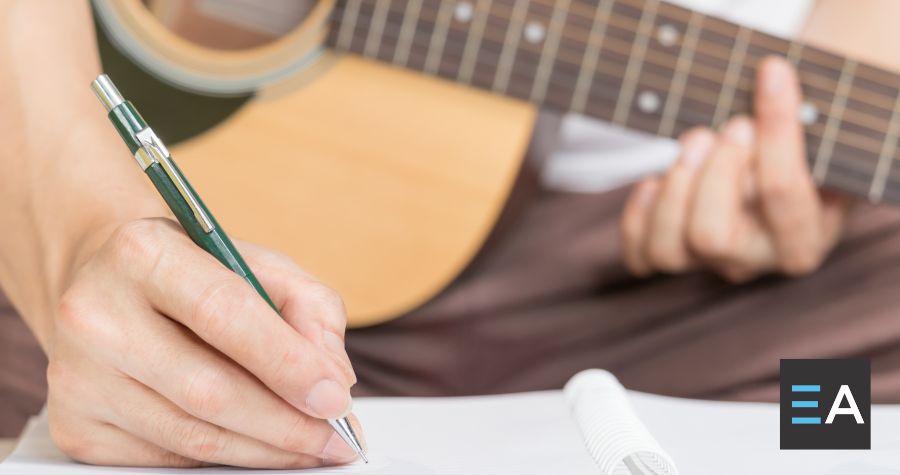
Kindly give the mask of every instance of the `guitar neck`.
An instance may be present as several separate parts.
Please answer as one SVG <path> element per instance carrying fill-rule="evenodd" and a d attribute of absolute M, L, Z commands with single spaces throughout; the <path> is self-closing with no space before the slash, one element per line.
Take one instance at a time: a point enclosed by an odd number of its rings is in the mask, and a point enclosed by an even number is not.
<path fill-rule="evenodd" d="M 337 0 L 327 42 L 331 47 L 530 102 L 544 108 L 594 117 L 625 127 L 674 138 L 693 125 L 718 126 L 732 115 L 751 112 L 756 65 L 765 56 L 775 54 L 787 57 L 798 69 L 805 100 L 799 113 L 806 126 L 807 151 L 813 176 L 819 184 L 878 201 L 900 203 L 900 166 L 894 165 L 900 128 L 900 76 L 803 44 L 782 39 L 657 0 Z"/>

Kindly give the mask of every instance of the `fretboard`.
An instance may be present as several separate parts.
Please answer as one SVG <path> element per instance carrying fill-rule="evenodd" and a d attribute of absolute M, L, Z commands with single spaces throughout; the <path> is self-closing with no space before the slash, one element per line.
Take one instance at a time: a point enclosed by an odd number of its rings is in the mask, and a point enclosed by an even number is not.
<path fill-rule="evenodd" d="M 900 166 L 895 165 L 900 127 L 900 76 L 803 44 L 782 39 L 657 0 L 337 0 L 327 43 L 331 47 L 531 102 L 544 108 L 587 115 L 630 128 L 673 138 L 694 125 L 718 126 L 732 115 L 751 112 L 756 64 L 770 54 L 784 55 L 798 68 L 805 101 L 799 113 L 806 125 L 807 149 L 812 173 L 817 183 L 879 201 L 900 203 Z"/>

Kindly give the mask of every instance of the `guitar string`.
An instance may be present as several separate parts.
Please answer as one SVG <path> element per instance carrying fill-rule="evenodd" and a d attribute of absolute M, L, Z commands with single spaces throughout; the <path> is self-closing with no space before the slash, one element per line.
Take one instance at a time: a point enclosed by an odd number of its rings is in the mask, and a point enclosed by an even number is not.
<path fill-rule="evenodd" d="M 859 127 L 881 135 L 884 116 L 859 109 L 853 106 L 856 102 L 865 103 L 884 115 L 892 115 L 892 110 L 886 110 L 873 103 L 861 100 L 864 95 L 865 90 L 861 91 L 856 87 L 850 105 L 845 112 L 844 118 L 851 121 Z M 803 85 L 808 89 L 815 89 L 824 94 L 832 94 L 830 89 L 817 87 L 816 82 L 825 77 L 814 73 L 801 74 Z M 627 46 L 627 42 L 617 38 L 608 36 L 604 42 L 603 49 L 626 55 L 629 51 L 614 47 L 621 44 Z M 709 70 L 712 68 L 696 62 L 690 75 L 708 80 L 715 83 L 721 83 L 721 79 L 709 74 L 696 74 L 696 72 Z M 751 75 L 742 74 L 741 79 L 735 86 L 736 92 L 749 93 L 754 82 Z M 557 58 L 570 65 L 581 67 L 581 61 L 572 61 L 568 56 L 578 51 L 560 44 L 560 50 L 564 51 L 565 55 L 557 55 Z M 665 59 L 660 60 L 661 56 L 651 52 L 645 56 L 649 63 L 667 69 L 671 69 Z M 492 35 L 486 33 L 483 37 L 502 46 L 502 42 Z M 530 46 L 526 45 L 519 51 L 524 50 L 536 55 L 541 53 Z M 456 28 L 451 24 L 449 29 L 455 32 L 465 34 L 467 30 Z M 748 62 L 743 65 L 744 70 L 754 71 Z M 820 99 L 826 107 L 830 103 L 830 99 Z M 423 19 L 434 22 L 434 18 L 421 16 L 419 20 Z M 698 48 L 694 50 L 702 54 L 702 49 Z M 600 58 L 607 62 L 613 62 L 606 58 Z M 665 52 L 666 56 L 671 56 L 671 52 Z M 748 54 L 752 59 L 756 56 Z M 881 99 L 879 105 L 885 102 Z M 697 97 L 688 95 L 693 99 Z M 816 98 L 810 94 L 810 98 Z"/>
<path fill-rule="evenodd" d="M 783 55 L 794 42 L 757 31 L 754 31 L 756 38 L 755 46 L 767 49 L 773 53 Z M 713 32 L 725 37 L 733 37 L 737 31 L 726 31 L 715 26 L 740 28 L 741 26 L 711 15 L 704 15 L 706 19 L 704 30 Z M 680 24 L 684 29 L 687 25 L 687 20 L 675 18 L 669 14 L 673 10 L 689 15 L 691 11 L 666 2 L 659 2 L 661 7 L 667 8 L 668 12 L 662 8 L 658 10 L 656 18 L 663 17 Z M 585 13 L 573 15 L 580 19 L 589 22 L 593 16 L 595 7 L 574 2 L 571 9 L 579 9 Z M 648 0 L 610 0 L 640 11 L 645 8 Z M 841 57 L 811 46 L 798 43 L 809 52 L 842 62 Z M 864 74 L 858 76 L 874 82 L 883 82 L 886 74 L 892 80 L 900 83 L 900 76 L 886 71 L 872 68 L 877 72 L 881 74 L 881 78 L 865 78 Z M 833 72 L 836 78 L 840 75 L 842 66 L 835 66 L 816 61 L 810 59 L 809 63 Z M 636 31 L 640 19 L 618 14 L 618 18 L 627 23 L 627 31 Z M 723 53 L 718 59 L 727 60 L 730 56 L 730 48 L 713 43 L 709 49 Z M 527 0 L 531 3 L 552 9 L 552 3 L 548 4 L 543 0 Z M 504 2 L 493 0 L 492 5 L 504 6 Z M 776 47 L 768 47 L 760 45 L 760 40 Z M 893 94 L 888 94 L 887 99 L 893 99 Z M 837 84 L 837 79 L 832 79 L 833 83 Z M 490 16 L 493 7 L 487 12 Z"/>
<path fill-rule="evenodd" d="M 829 166 L 829 172 L 823 181 L 827 182 L 834 179 L 853 182 L 859 181 L 855 176 L 861 174 L 865 176 L 870 176 L 874 174 L 869 168 L 871 167 L 865 167 L 866 163 L 858 163 L 860 160 L 847 159 L 838 157 L 832 161 L 832 164 L 837 164 L 839 167 Z M 900 179 L 892 178 L 895 174 L 895 170 L 889 170 L 887 177 L 886 183 L 892 185 L 896 182 L 900 183 Z M 821 139 L 821 136 L 814 131 L 806 130 L 807 140 L 812 143 L 811 139 Z M 859 187 L 854 190 L 849 190 L 865 196 L 865 190 Z M 867 152 L 874 155 L 872 150 L 860 149 L 860 151 Z M 708 118 L 704 118 L 697 121 L 700 122 L 706 122 Z M 846 171 L 841 170 L 840 166 L 851 169 Z M 842 145 L 847 145 L 842 141 L 838 141 Z"/>
<path fill-rule="evenodd" d="M 756 71 L 759 60 L 770 54 L 785 56 L 791 46 L 795 44 L 801 46 L 807 55 L 812 54 L 830 56 L 829 53 L 810 46 L 775 37 L 751 30 L 756 38 L 749 45 L 766 50 L 761 56 L 750 49 L 745 56 L 758 61 L 748 61 L 742 67 L 750 71 Z M 836 87 L 841 71 L 840 67 L 829 66 L 809 58 L 802 63 L 820 67 L 834 75 L 835 79 L 825 75 L 816 75 L 808 85 L 819 88 L 824 92 L 829 92 Z M 712 41 L 706 41 L 696 51 L 705 56 L 729 63 L 732 49 Z M 876 107 L 881 106 L 883 101 L 895 97 L 895 91 L 886 94 L 861 90 L 855 99 Z M 638 20 L 619 13 L 612 16 L 620 20 L 619 24 L 611 22 L 609 26 L 629 33 L 637 31 Z M 735 35 L 737 30 L 728 33 L 716 32 L 716 28 L 708 24 L 719 22 L 726 25 L 732 25 L 739 29 L 740 25 L 732 24 L 713 16 L 705 15 L 703 31 L 712 31 L 725 37 Z M 898 84 L 895 89 L 900 89 L 900 76 L 881 70 L 882 75 L 881 79 L 866 78 L 864 74 L 857 74 L 856 77 L 880 84 L 890 80 Z M 760 45 L 759 37 L 769 42 L 783 42 L 775 48 Z M 673 51 L 665 47 L 660 54 L 675 58 L 681 50 Z M 682 31 L 687 28 L 686 21 L 669 19 L 680 26 Z M 572 28 L 567 30 L 579 29 L 583 32 L 589 31 L 589 27 L 570 24 Z M 655 17 L 666 17 L 666 13 L 661 10 Z M 658 65 L 671 68 L 669 63 L 658 63 Z M 582 40 L 569 34 L 569 37 L 577 42 Z M 698 65 L 702 69 L 711 69 L 702 63 Z M 479 10 L 488 15 L 494 15 L 491 11 Z M 534 3 L 542 4 L 541 0 L 530 0 Z M 664 3 L 668 7 L 677 8 L 670 4 Z M 621 3 L 627 0 L 614 0 Z M 583 5 L 577 5 L 583 8 L 588 8 Z M 885 74 L 890 77 L 885 80 Z M 836 60 L 841 58 L 835 55 Z"/>
<path fill-rule="evenodd" d="M 900 77 L 884 71 L 883 74 L 891 75 L 890 79 L 897 83 L 897 87 L 885 86 L 895 90 L 885 95 L 880 92 L 874 92 L 864 89 L 855 91 L 854 99 L 883 112 L 882 106 L 886 98 L 892 101 L 900 87 Z M 722 61 L 727 65 L 730 60 L 731 49 L 707 41 L 699 48 L 695 48 L 695 52 L 707 57 Z M 749 50 L 746 56 L 754 61 L 746 61 L 742 68 L 754 73 L 757 68 L 757 62 L 770 53 L 784 56 L 792 43 L 786 40 L 770 37 L 768 38 L 785 42 L 784 47 L 769 51 L 761 56 Z M 829 93 L 835 89 L 838 81 L 820 73 L 810 77 L 805 84 L 808 87 L 814 87 L 824 93 Z M 677 61 L 677 54 L 682 50 L 674 51 L 667 48 L 660 52 L 660 56 L 648 56 L 654 64 L 672 70 L 673 61 Z M 631 22 L 629 18 L 615 12 L 610 18 L 626 19 L 632 28 L 627 28 L 610 20 L 609 26 L 629 34 L 635 34 L 635 39 L 639 36 L 636 32 L 637 22 Z M 716 70 L 702 63 L 698 63 L 692 70 L 696 76 L 719 82 L 715 76 Z M 810 59 L 804 59 L 801 64 L 819 66 L 838 77 L 841 69 L 835 69 Z M 614 42 L 622 45 L 624 49 L 606 48 L 626 55 L 630 49 L 630 43 L 609 35 Z M 568 28 L 563 31 L 563 36 L 582 45 L 586 43 L 577 35 L 568 34 L 573 28 Z M 809 46 L 795 43 L 803 47 L 806 53 L 828 54 Z M 479 10 L 483 13 L 495 19 L 505 19 L 505 16 L 497 16 L 491 11 Z M 884 83 L 880 80 L 865 78 L 865 74 L 856 74 L 857 79 L 862 79 L 877 83 Z M 743 76 L 738 85 L 743 86 L 752 81 L 751 77 Z M 578 28 L 589 35 L 589 27 L 580 27 L 569 24 L 574 28 Z M 711 55 L 708 51 L 721 51 L 725 55 Z M 714 17 L 705 16 L 706 19 L 719 20 Z M 707 74 L 696 74 L 698 70 Z M 709 76 L 708 71 L 712 71 L 713 77 Z M 434 18 L 424 18 L 433 22 Z M 764 36 L 760 33 L 755 32 L 757 36 Z M 524 46 L 534 52 L 528 45 Z M 752 41 L 751 45 L 759 46 Z M 495 1 L 493 5 L 501 5 Z M 703 29 L 709 31 L 709 26 Z M 714 49 L 708 48 L 715 45 Z M 530 0 L 535 2 L 540 0 Z"/>
<path fill-rule="evenodd" d="M 882 124 L 872 125 L 879 118 L 874 115 L 875 121 L 871 120 L 869 115 L 857 110 L 852 107 L 848 107 L 843 115 L 842 123 L 856 126 L 883 136 Z M 874 153 L 872 147 L 880 148 L 884 141 L 849 130 L 843 129 L 841 133 L 842 137 L 839 141 L 865 152 Z M 660 75 L 651 71 L 645 71 L 638 79 L 639 84 L 663 91 L 668 89 L 668 77 Z M 682 96 L 687 97 L 705 105 L 714 107 L 715 103 L 705 96 L 697 96 L 694 92 L 697 88 L 686 88 L 686 92 Z M 680 107 L 678 117 L 685 119 L 687 114 L 694 113 L 692 123 L 709 123 L 706 118 L 700 120 L 695 117 L 699 112 Z M 561 87 L 559 79 L 563 79 L 563 84 L 570 84 L 564 80 L 573 78 L 566 73 L 556 72 L 550 82 L 555 87 Z M 807 99 L 817 105 L 820 110 L 828 109 L 831 101 L 808 95 Z M 738 97 L 733 108 L 737 110 L 750 110 L 752 101 Z M 617 85 L 610 85 L 610 87 L 601 89 L 601 94 L 605 93 L 606 97 L 601 98 L 614 100 L 617 96 L 615 90 Z M 385 28 L 383 39 L 397 39 L 397 37 L 388 34 L 397 29 L 395 25 L 392 29 Z M 741 87 L 736 87 L 736 92 L 750 96 L 753 90 Z M 612 68 L 601 70 L 595 69 L 595 78 L 598 73 L 606 74 L 612 72 Z M 451 59 L 446 53 L 450 52 L 450 48 L 445 47 L 444 58 Z M 423 43 L 414 41 L 415 45 L 424 47 Z M 478 64 L 484 66 L 489 64 L 478 60 Z M 595 98 L 597 93 L 591 92 L 590 97 Z M 817 121 L 813 126 L 824 126 Z M 580 64 L 569 62 L 568 64 L 579 66 Z M 560 77 L 561 73 L 567 77 Z M 358 35 L 353 36 L 359 40 Z M 622 72 L 620 67 L 617 72 Z M 603 83 L 602 77 L 599 83 Z"/>

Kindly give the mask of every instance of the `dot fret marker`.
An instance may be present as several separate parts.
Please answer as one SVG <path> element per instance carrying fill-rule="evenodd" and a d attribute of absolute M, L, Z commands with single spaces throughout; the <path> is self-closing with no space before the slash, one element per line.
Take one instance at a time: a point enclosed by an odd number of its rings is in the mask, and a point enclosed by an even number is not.
<path fill-rule="evenodd" d="M 661 104 L 661 100 L 658 94 L 652 91 L 643 91 L 638 96 L 637 105 L 640 110 L 645 113 L 654 113 L 658 111 Z"/>
<path fill-rule="evenodd" d="M 669 24 L 663 24 L 657 30 L 657 39 L 662 46 L 671 47 L 677 44 L 680 39 L 679 31 L 673 26 Z"/>
<path fill-rule="evenodd" d="M 464 23 L 469 22 L 473 18 L 474 12 L 474 8 L 472 3 L 463 1 L 457 4 L 454 10 L 454 18 L 458 21 Z"/>
<path fill-rule="evenodd" d="M 526 26 L 524 32 L 525 39 L 530 43 L 535 44 L 540 42 L 544 39 L 546 31 L 544 26 L 538 22 L 530 21 Z"/>

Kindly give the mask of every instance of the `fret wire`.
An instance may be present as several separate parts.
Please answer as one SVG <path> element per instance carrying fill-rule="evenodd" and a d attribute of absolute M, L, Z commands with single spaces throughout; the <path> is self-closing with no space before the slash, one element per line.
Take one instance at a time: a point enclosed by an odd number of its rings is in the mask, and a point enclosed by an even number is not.
<path fill-rule="evenodd" d="M 642 13 L 641 22 L 636 32 L 636 37 L 625 73 L 619 99 L 611 122 L 623 125 L 627 123 L 629 113 L 633 106 L 632 102 L 636 87 L 636 80 L 640 72 L 649 37 L 649 31 L 652 27 L 655 16 L 655 11 L 659 4 L 658 0 L 649 0 Z"/>
<path fill-rule="evenodd" d="M 437 14 L 435 27 L 431 39 L 425 65 L 425 73 L 434 74 L 437 72 L 438 62 L 443 51 L 450 25 L 450 16 L 452 13 L 452 2 L 446 1 L 442 1 Z"/>
<path fill-rule="evenodd" d="M 415 28 L 419 21 L 420 14 L 423 0 L 410 0 L 410 7 L 404 10 L 404 18 L 398 38 L 398 47 L 396 48 L 394 57 L 392 62 L 402 66 L 407 66 L 409 53 L 412 47 L 412 42 L 415 32 Z"/>
<path fill-rule="evenodd" d="M 346 2 L 349 3 L 353 3 L 356 8 L 351 9 L 349 4 L 344 10 L 339 33 L 337 43 L 341 48 L 347 50 L 351 48 L 351 43 L 352 39 L 355 35 L 357 17 L 361 6 L 361 2 Z"/>
<path fill-rule="evenodd" d="M 462 62 L 459 72 L 458 79 L 465 83 L 471 83 L 472 74 L 479 49 L 482 42 L 484 29 L 487 22 L 488 15 L 484 15 L 476 14 L 471 21 L 471 29 L 466 41 Z M 488 8 L 484 10 L 489 12 L 491 0 L 477 0 L 477 5 L 487 4 Z M 476 11 L 483 10 L 476 8 Z"/>
<path fill-rule="evenodd" d="M 732 54 L 730 50 L 718 44 L 713 43 L 711 44 L 705 44 L 703 49 L 706 54 L 713 51 L 717 52 L 722 52 L 724 56 L 716 54 L 717 59 L 726 59 Z M 830 79 L 828 84 L 818 82 L 809 85 L 817 86 L 821 86 L 822 90 L 827 92 L 833 89 L 836 85 L 836 81 Z M 883 98 L 869 97 L 872 96 L 864 91 L 862 96 L 865 96 L 868 103 L 877 106 L 881 105 Z M 839 70 L 815 61 L 810 62 L 815 64 L 839 74 Z M 761 60 L 764 57 L 751 54 L 744 55 L 750 58 Z M 759 36 L 770 42 L 773 38 L 768 35 L 764 35 L 757 32 Z M 791 42 L 792 45 L 797 45 L 800 49 L 806 45 L 795 42 Z M 755 61 L 748 66 L 751 70 L 755 69 Z M 631 22 L 632 31 L 637 26 L 637 22 Z M 619 28 L 622 26 L 613 24 L 612 27 Z M 717 19 L 713 15 L 707 18 Z M 790 55 L 792 47 L 787 53 Z M 780 50 L 780 48 L 775 48 L 775 50 Z M 900 77 L 895 79 L 900 81 Z M 892 100 L 893 96 L 888 97 Z M 626 18 L 622 21 L 628 21 Z M 615 0 L 620 2 L 623 0 Z"/>
<path fill-rule="evenodd" d="M 802 59 L 802 55 L 804 47 L 802 43 L 796 41 L 792 41 L 789 48 L 786 58 L 790 62 L 796 67 Z"/>
<path fill-rule="evenodd" d="M 531 101 L 538 104 L 542 103 L 546 94 L 549 83 L 549 79 L 552 68 L 556 61 L 559 44 L 563 26 L 565 23 L 570 4 L 570 0 L 559 0 L 554 3 L 553 10 L 547 34 L 544 40 L 544 45 L 541 54 L 530 95 Z"/>
<path fill-rule="evenodd" d="M 748 38 L 750 30 L 740 25 L 732 51 L 732 56 L 729 62 L 715 111 L 713 116 L 712 125 L 716 126 L 722 123 L 731 111 L 731 105 L 736 91 L 738 78 L 740 74 L 740 70 L 743 66 L 743 58 L 748 45 Z"/>
<path fill-rule="evenodd" d="M 858 111 L 851 108 L 845 110 L 845 122 L 851 123 L 855 123 L 862 128 L 865 128 L 875 132 L 880 132 L 884 128 L 877 128 L 883 125 L 876 116 L 876 121 L 875 128 L 865 125 L 874 123 L 867 115 L 860 116 Z M 736 91 L 745 94 L 750 94 L 752 90 L 751 87 L 745 87 L 739 86 L 746 84 L 752 86 L 752 80 L 745 78 L 746 80 L 739 81 Z M 693 93 L 696 92 L 693 88 L 687 88 L 685 96 L 698 101 L 703 102 L 705 97 L 694 96 Z M 653 81 L 651 77 L 646 77 L 647 73 L 655 76 L 654 72 L 649 73 L 645 72 L 638 80 L 638 83 L 647 83 L 647 80 Z M 662 89 L 666 89 L 664 86 L 650 82 L 648 85 Z M 857 122 L 848 122 L 847 118 L 852 118 Z M 569 64 L 578 64 L 573 62 L 569 62 Z M 812 102 L 817 102 L 816 100 L 812 100 Z M 846 113 L 848 110 L 850 114 Z M 608 72 L 609 68 L 606 69 Z"/>
<path fill-rule="evenodd" d="M 383 32 L 389 10 L 389 6 L 390 0 L 377 0 L 375 6 L 375 10 L 373 14 L 373 21 L 365 42 L 364 53 L 367 57 L 377 55 L 379 49 L 380 49 Z"/>
<path fill-rule="evenodd" d="M 839 81 L 837 90 L 831 107 L 828 115 L 828 119 L 825 131 L 817 154 L 814 163 L 813 172 L 813 176 L 820 180 L 824 179 L 828 169 L 828 165 L 834 144 L 835 135 L 841 122 L 843 111 L 846 106 L 846 96 L 852 83 L 856 62 L 851 60 L 846 60 Z"/>
<path fill-rule="evenodd" d="M 593 16 L 593 9 L 583 5 L 573 4 L 573 7 L 588 13 L 587 15 L 579 13 L 570 13 L 570 15 L 577 15 L 588 20 Z M 642 9 L 646 0 L 612 0 L 622 4 L 626 4 L 637 9 Z M 779 38 L 760 33 L 759 35 L 766 43 Z M 839 72 L 839 70 L 825 64 L 811 61 L 813 63 L 835 72 Z M 535 3 L 551 7 L 553 3 L 548 3 L 542 0 L 531 0 Z M 708 45 L 710 49 L 721 49 L 719 44 Z M 664 5 L 670 8 L 680 8 L 666 2 Z M 713 19 L 726 23 L 726 22 L 712 15 L 707 17 Z M 660 10 L 659 16 L 665 16 L 664 10 Z M 720 59 L 727 58 L 728 53 L 727 49 L 723 51 L 726 53 L 725 57 L 720 57 Z M 706 28 L 715 31 L 715 27 L 710 26 Z M 632 26 L 636 25 L 636 22 L 631 22 Z M 623 21 L 627 21 L 627 18 L 622 18 Z M 729 34 L 726 32 L 719 32 L 723 34 Z M 776 51 L 782 48 L 774 48 Z M 889 98 L 893 101 L 893 95 Z M 611 26 L 619 27 L 619 25 L 613 25 Z M 801 47 L 806 45 L 799 44 Z"/>
<path fill-rule="evenodd" d="M 588 92 L 595 78 L 597 65 L 605 38 L 606 26 L 612 9 L 613 1 L 603 2 L 603 7 L 596 9 L 586 47 L 581 62 L 582 66 L 580 70 L 570 104 L 570 109 L 577 113 L 583 113 L 586 106 Z"/>
<path fill-rule="evenodd" d="M 897 98 L 894 103 L 894 108 L 883 143 L 883 147 L 881 151 L 868 195 L 870 200 L 874 202 L 880 201 L 884 192 L 888 174 L 894 161 L 894 156 L 897 150 L 898 134 L 900 131 L 900 90 L 898 90 Z"/>
<path fill-rule="evenodd" d="M 614 0 L 620 3 L 628 5 L 638 10 L 645 8 L 646 0 Z M 574 6 L 585 13 L 575 13 L 586 18 L 592 17 L 592 13 L 588 7 L 583 5 L 576 5 Z M 779 38 L 766 35 L 760 34 L 761 38 L 767 43 Z M 665 10 L 660 9 L 657 15 L 662 17 L 671 18 L 666 16 Z M 632 21 L 629 26 L 632 30 L 637 28 L 637 21 Z M 670 8 L 682 8 L 670 3 L 663 4 Z M 725 56 L 722 56 L 721 59 L 726 59 L 729 53 L 728 49 L 724 50 Z M 710 14 L 708 17 L 730 23 Z M 730 33 L 719 30 L 718 33 L 727 35 Z M 710 28 L 712 31 L 716 31 L 716 27 L 711 25 Z M 539 3 L 546 3 L 542 0 L 533 0 Z M 720 48 L 720 45 L 712 45 L 717 48 Z M 778 51 L 781 48 L 773 48 Z M 834 69 L 835 73 L 840 70 Z M 823 64 L 823 67 L 830 67 Z"/>
<path fill-rule="evenodd" d="M 660 127 L 658 131 L 658 135 L 669 136 L 674 128 L 677 110 L 680 108 L 681 100 L 689 73 L 689 69 L 693 61 L 694 48 L 699 38 L 700 30 L 703 20 L 703 16 L 693 11 L 687 26 L 672 82 L 662 113 Z"/>
<path fill-rule="evenodd" d="M 501 54 L 492 88 L 493 92 L 507 92 L 509 81 L 512 71 L 516 53 L 519 49 L 520 41 L 524 28 L 525 20 L 529 6 L 528 0 L 514 0 L 510 21 L 505 40 L 503 43 Z"/>
<path fill-rule="evenodd" d="M 804 88 L 815 88 L 823 92 L 830 93 L 834 88 L 835 81 L 829 79 L 819 74 L 802 76 Z M 857 98 L 861 102 L 874 106 L 883 111 L 883 100 L 874 98 L 869 91 L 863 90 L 858 93 Z M 707 73 L 711 68 L 703 64 L 698 64 L 691 73 L 694 75 L 712 80 L 712 75 Z M 620 51 L 611 47 L 618 44 L 630 49 L 632 45 L 618 39 L 610 37 L 607 48 L 613 51 Z M 747 85 L 751 86 L 745 89 L 751 90 L 754 79 L 751 75 L 746 77 L 742 77 L 738 83 L 740 92 Z M 646 56 L 644 59 L 664 67 L 668 67 L 669 62 L 665 60 L 660 60 L 656 54 Z M 742 68 L 752 72 L 756 69 L 756 64 L 748 64 Z M 746 52 L 744 53 L 745 63 L 747 57 L 757 57 Z M 704 44 L 704 48 L 697 48 L 700 52 L 710 45 Z M 532 48 L 528 45 L 524 45 L 526 50 L 532 51 Z M 500 42 L 500 41 L 487 35 L 486 38 Z M 570 64 L 578 64 L 578 62 L 570 61 L 565 61 Z M 808 64 L 817 64 L 813 61 L 809 61 Z M 497 88 L 494 92 L 501 92 Z M 829 83 L 827 85 L 823 79 Z M 826 69 L 831 70 L 826 67 L 822 66 Z M 563 36 L 566 36 L 564 31 Z M 518 39 L 518 34 L 515 38 Z M 890 99 L 893 100 L 893 95 Z"/>

